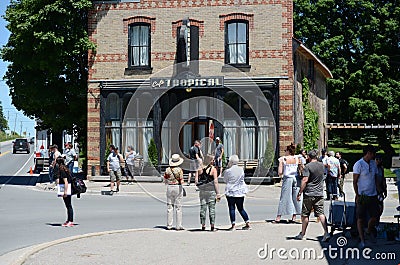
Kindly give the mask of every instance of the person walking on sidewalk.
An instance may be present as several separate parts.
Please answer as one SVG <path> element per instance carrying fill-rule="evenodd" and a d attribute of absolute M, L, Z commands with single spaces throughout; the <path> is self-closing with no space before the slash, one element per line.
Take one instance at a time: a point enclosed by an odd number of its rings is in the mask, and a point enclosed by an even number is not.
<path fill-rule="evenodd" d="M 215 143 L 216 141 L 216 146 L 214 158 L 214 164 L 217 170 L 218 177 L 219 176 L 220 176 L 222 172 L 222 167 L 223 165 L 222 160 L 223 162 L 224 147 L 222 143 L 221 142 L 220 137 L 216 137 Z"/>
<path fill-rule="evenodd" d="M 112 145 L 110 146 L 111 152 L 107 159 L 107 171 L 109 172 L 110 176 L 110 195 L 113 195 L 114 191 L 114 183 L 116 182 L 117 185 L 116 192 L 119 192 L 120 183 L 121 175 L 121 168 L 120 164 L 124 161 L 122 156 L 118 152 L 118 148 Z"/>
<path fill-rule="evenodd" d="M 73 213 L 74 215 L 72 204 L 72 195 L 68 195 L 67 193 L 68 189 L 68 186 L 71 185 L 71 180 L 72 182 L 71 175 L 69 169 L 65 166 L 64 160 L 60 155 L 56 160 L 57 165 L 59 169 L 58 172 L 59 184 L 64 184 L 64 190 L 63 199 L 65 206 L 67 210 L 67 221 L 61 225 L 64 227 L 72 227 L 74 226 L 73 219 Z"/>
<path fill-rule="evenodd" d="M 225 194 L 227 199 L 229 211 L 231 226 L 229 229 L 231 231 L 235 230 L 235 209 L 237 206 L 237 209 L 246 224 L 242 229 L 247 230 L 251 229 L 248 215 L 243 206 L 244 202 L 244 198 L 248 191 L 248 188 L 244 180 L 244 176 L 245 176 L 243 168 L 238 166 L 239 158 L 237 155 L 231 155 L 228 162 L 228 166 L 223 175 L 224 181 L 226 183 Z"/>
<path fill-rule="evenodd" d="M 345 175 L 347 174 L 348 170 L 349 164 L 342 156 L 342 152 L 336 152 L 335 156 L 339 161 L 340 165 L 341 177 L 339 180 L 339 190 L 340 196 L 343 196 L 344 194 L 344 185 Z"/>
<path fill-rule="evenodd" d="M 131 184 L 133 184 L 134 176 L 134 160 L 136 156 L 136 153 L 131 145 L 130 144 L 127 148 L 127 153 L 126 151 L 125 157 L 126 165 L 125 165 L 127 170 L 125 171 L 126 175 L 126 179 L 129 184 L 129 175 L 131 178 Z"/>
<path fill-rule="evenodd" d="M 301 162 L 297 156 L 295 156 L 295 147 L 293 143 L 287 146 L 285 150 L 285 156 L 279 158 L 278 174 L 283 175 L 281 192 L 277 216 L 274 223 L 280 223 L 282 215 L 291 215 L 291 220 L 288 222 L 295 222 L 296 216 L 301 214 L 301 208 L 302 202 L 297 200 L 297 195 L 300 189 L 299 184 L 297 178 L 299 173 L 302 169 L 302 165 Z"/>
<path fill-rule="evenodd" d="M 299 202 L 303 193 L 303 198 L 301 218 L 302 222 L 302 229 L 300 233 L 294 238 L 299 239 L 303 239 L 306 233 L 309 221 L 309 217 L 313 209 L 315 216 L 319 218 L 324 231 L 323 242 L 327 241 L 330 237 L 327 226 L 326 218 L 324 214 L 324 197 L 323 193 L 324 181 L 324 165 L 317 160 L 317 155 L 316 151 L 309 151 L 308 156 L 311 161 L 304 167 L 300 190 L 296 197 Z"/>
<path fill-rule="evenodd" d="M 367 214 L 369 215 L 367 235 L 369 235 L 372 243 L 376 243 L 376 231 L 375 227 L 377 223 L 377 219 L 379 215 L 379 205 L 376 181 L 376 175 L 379 173 L 374 158 L 376 153 L 375 149 L 372 145 L 368 145 L 363 148 L 363 157 L 354 164 L 353 169 L 353 185 L 355 194 L 357 223 L 358 232 L 359 232 L 360 241 L 359 248 L 365 248 L 364 224 Z"/>
<path fill-rule="evenodd" d="M 206 228 L 206 220 L 207 206 L 209 211 L 209 216 L 211 228 L 211 231 L 215 231 L 215 209 L 216 201 L 220 199 L 219 190 L 217 171 L 213 164 L 213 156 L 206 156 L 203 169 L 200 169 L 200 171 L 195 179 L 196 184 L 199 188 L 200 208 L 200 221 L 202 226 L 201 228 L 203 232 Z"/>
<path fill-rule="evenodd" d="M 169 166 L 166 170 L 164 176 L 164 182 L 167 186 L 167 190 L 166 194 L 167 200 L 167 230 L 171 230 L 172 228 L 174 213 L 174 208 L 176 212 L 176 231 L 183 230 L 182 221 L 182 205 L 183 189 L 182 185 L 183 179 L 183 170 L 179 167 L 183 162 L 183 158 L 181 158 L 179 154 L 173 154 L 169 161 Z"/>

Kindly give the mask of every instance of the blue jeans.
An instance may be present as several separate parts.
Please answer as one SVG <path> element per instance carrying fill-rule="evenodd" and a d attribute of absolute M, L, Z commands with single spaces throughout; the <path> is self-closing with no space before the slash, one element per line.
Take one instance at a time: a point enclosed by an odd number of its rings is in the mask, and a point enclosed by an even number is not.
<path fill-rule="evenodd" d="M 332 177 L 328 175 L 327 178 L 327 182 L 328 186 L 327 188 L 331 196 L 336 197 L 337 197 L 338 193 L 338 178 L 336 177 Z"/>
<path fill-rule="evenodd" d="M 72 178 L 73 174 L 73 167 L 74 163 L 72 160 L 67 166 L 70 172 Z"/>
<path fill-rule="evenodd" d="M 243 219 L 246 223 L 249 221 L 249 218 L 246 212 L 243 207 L 244 199 L 244 197 L 232 197 L 226 196 L 228 202 L 229 212 L 231 224 L 235 224 L 235 206 L 237 207 L 238 211 Z"/>
<path fill-rule="evenodd" d="M 50 183 L 53 183 L 54 179 L 53 178 L 53 167 L 49 167 L 49 179 Z"/>

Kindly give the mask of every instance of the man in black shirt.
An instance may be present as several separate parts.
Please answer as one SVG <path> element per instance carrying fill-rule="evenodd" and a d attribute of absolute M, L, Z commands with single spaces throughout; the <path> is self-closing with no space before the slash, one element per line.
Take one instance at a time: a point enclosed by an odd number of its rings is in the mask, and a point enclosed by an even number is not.
<path fill-rule="evenodd" d="M 195 144 L 190 148 L 189 152 L 189 156 L 191 160 L 190 166 L 190 170 L 188 176 L 188 181 L 187 185 L 190 186 L 192 176 L 194 176 L 196 180 L 196 175 L 198 174 L 198 170 L 200 167 L 200 163 L 203 156 L 200 148 L 201 146 L 201 144 L 199 140 L 197 140 L 193 143 Z"/>

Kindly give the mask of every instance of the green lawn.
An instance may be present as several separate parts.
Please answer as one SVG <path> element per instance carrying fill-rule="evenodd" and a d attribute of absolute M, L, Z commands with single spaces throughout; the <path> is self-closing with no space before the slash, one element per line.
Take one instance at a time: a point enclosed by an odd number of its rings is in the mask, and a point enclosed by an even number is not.
<path fill-rule="evenodd" d="M 343 154 L 343 158 L 347 160 L 350 164 L 350 171 L 352 171 L 352 167 L 356 161 L 358 161 L 362 156 L 362 152 L 363 146 L 368 145 L 355 140 L 354 142 L 344 144 L 343 146 L 332 146 L 327 150 L 332 150 L 336 152 L 340 150 Z M 382 156 L 385 168 L 385 177 L 395 177 L 395 174 L 389 170 L 391 163 L 391 157 L 386 157 L 383 151 L 381 150 L 377 153 Z M 400 144 L 392 144 L 395 150 L 400 150 Z M 378 144 L 373 144 L 374 146 L 378 146 Z"/>

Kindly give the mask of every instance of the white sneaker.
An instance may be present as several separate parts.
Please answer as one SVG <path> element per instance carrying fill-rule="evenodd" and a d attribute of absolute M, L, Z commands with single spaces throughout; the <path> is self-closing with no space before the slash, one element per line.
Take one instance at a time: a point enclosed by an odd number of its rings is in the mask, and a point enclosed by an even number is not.
<path fill-rule="evenodd" d="M 329 241 L 330 237 L 330 234 L 329 233 L 325 233 L 323 237 L 322 241 L 325 242 Z"/>
<path fill-rule="evenodd" d="M 305 238 L 302 234 L 301 231 L 297 236 L 293 237 L 297 240 L 305 240 Z"/>

